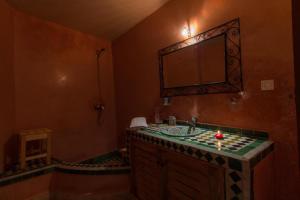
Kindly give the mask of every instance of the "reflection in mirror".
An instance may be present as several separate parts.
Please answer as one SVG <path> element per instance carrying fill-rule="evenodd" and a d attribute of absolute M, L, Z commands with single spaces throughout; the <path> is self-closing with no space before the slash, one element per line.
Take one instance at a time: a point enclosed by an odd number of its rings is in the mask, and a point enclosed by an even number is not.
<path fill-rule="evenodd" d="M 164 84 L 165 88 L 169 88 L 182 87 L 194 85 L 200 85 L 225 82 L 226 78 L 225 65 L 225 35 L 223 34 L 201 42 L 194 45 L 188 46 L 172 53 L 167 55 L 163 56 L 163 62 L 164 70 L 163 68 Z"/>

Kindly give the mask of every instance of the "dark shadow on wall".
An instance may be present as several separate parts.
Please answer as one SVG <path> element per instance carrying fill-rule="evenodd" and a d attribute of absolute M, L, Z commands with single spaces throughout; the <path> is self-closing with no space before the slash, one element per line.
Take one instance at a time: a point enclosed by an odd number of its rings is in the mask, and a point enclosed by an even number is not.
<path fill-rule="evenodd" d="M 3 155 L 4 161 L 4 170 L 7 171 L 11 170 L 13 171 L 18 169 L 15 169 L 18 163 L 18 136 L 19 135 L 15 134 L 11 136 L 5 144 L 4 147 Z"/>
<path fill-rule="evenodd" d="M 300 2 L 297 0 L 292 0 L 292 5 L 293 25 L 293 36 L 294 56 L 294 64 L 295 84 L 295 89 L 296 109 L 297 120 L 298 134 L 298 152 L 300 152 L 300 119 L 299 121 L 300 113 Z M 298 154 L 299 156 L 299 163 L 300 161 L 300 154 Z M 299 169 L 300 167 L 300 162 L 299 164 Z"/>

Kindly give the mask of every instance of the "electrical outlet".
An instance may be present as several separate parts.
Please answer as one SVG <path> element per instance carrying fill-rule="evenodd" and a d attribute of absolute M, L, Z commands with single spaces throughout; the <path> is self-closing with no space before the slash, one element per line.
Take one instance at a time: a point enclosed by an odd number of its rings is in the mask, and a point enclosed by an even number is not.
<path fill-rule="evenodd" d="M 274 80 L 262 80 L 261 83 L 261 90 L 264 91 L 270 91 L 274 90 Z"/>

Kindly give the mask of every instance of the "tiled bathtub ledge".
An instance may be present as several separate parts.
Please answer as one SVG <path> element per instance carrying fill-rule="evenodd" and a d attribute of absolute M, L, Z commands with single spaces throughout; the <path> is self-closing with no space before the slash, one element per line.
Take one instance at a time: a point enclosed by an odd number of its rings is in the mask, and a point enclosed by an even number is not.
<path fill-rule="evenodd" d="M 43 175 L 57 171 L 63 173 L 73 174 L 92 175 L 109 175 L 128 174 L 130 171 L 130 167 L 125 163 L 121 160 L 115 152 L 112 152 L 107 154 L 83 161 L 79 162 L 72 162 L 60 161 L 56 159 L 53 160 L 53 164 L 49 165 L 37 166 L 28 168 L 26 171 L 7 172 L 0 177 L 0 187 L 12 184 L 29 179 L 35 177 Z M 95 164 L 91 163 L 95 161 Z"/>
<path fill-rule="evenodd" d="M 56 167 L 56 171 L 58 171 L 64 173 L 73 174 L 92 175 L 103 175 L 122 174 L 126 174 L 130 172 L 130 168 L 129 166 L 117 167 L 105 167 L 97 165 L 88 165 L 90 166 L 80 164 L 80 165 L 73 166 L 59 165 Z"/>
<path fill-rule="evenodd" d="M 7 176 L 0 178 L 0 187 L 12 184 L 29 179 L 35 177 L 43 175 L 54 172 L 55 170 L 56 165 L 54 164 L 52 165 L 50 165 L 34 169 L 23 172 L 16 173 L 9 176 Z"/>
<path fill-rule="evenodd" d="M 79 162 L 67 162 L 63 161 L 58 163 L 56 167 L 56 170 L 64 173 L 75 174 L 97 175 L 120 174 L 129 173 L 130 171 L 130 167 L 123 160 L 122 162 L 121 155 L 116 151 L 107 154 Z"/>

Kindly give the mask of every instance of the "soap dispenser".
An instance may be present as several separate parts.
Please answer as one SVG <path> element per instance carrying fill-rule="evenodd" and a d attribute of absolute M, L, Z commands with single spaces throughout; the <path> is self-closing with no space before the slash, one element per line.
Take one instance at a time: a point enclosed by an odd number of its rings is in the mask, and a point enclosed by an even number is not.
<path fill-rule="evenodd" d="M 155 110 L 154 117 L 155 124 L 161 124 L 162 122 L 160 118 L 160 109 L 158 106 Z"/>
<path fill-rule="evenodd" d="M 176 126 L 176 117 L 174 116 L 169 116 L 169 126 Z"/>

